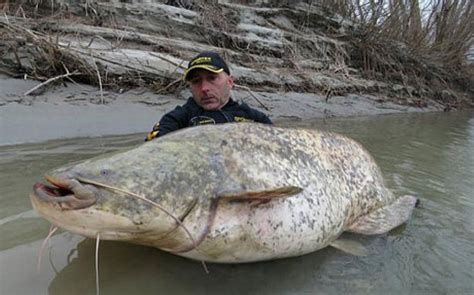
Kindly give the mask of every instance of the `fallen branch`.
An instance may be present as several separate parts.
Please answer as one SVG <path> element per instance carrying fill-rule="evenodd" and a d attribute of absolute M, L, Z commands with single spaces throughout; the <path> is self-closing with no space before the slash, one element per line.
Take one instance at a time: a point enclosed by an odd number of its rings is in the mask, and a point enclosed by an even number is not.
<path fill-rule="evenodd" d="M 102 80 L 98 66 L 92 54 L 92 51 L 90 51 L 91 59 L 92 57 L 92 62 L 96 71 L 99 85 L 100 92 L 101 98 L 101 104 L 104 104 L 103 90 L 102 85 Z"/>
<path fill-rule="evenodd" d="M 166 90 L 175 85 L 182 82 L 183 80 L 184 79 L 180 78 L 170 83 L 165 87 L 158 90 L 157 93 L 158 94 L 165 92 Z"/>
<path fill-rule="evenodd" d="M 178 64 L 177 63 L 172 61 L 169 59 L 159 55 L 153 53 L 149 53 L 149 55 L 159 58 L 167 62 L 176 66 L 177 68 L 186 69 L 186 67 L 182 65 L 182 62 Z"/>
<path fill-rule="evenodd" d="M 68 73 L 51 78 L 44 82 L 43 82 L 24 93 L 24 97 L 25 96 L 29 95 L 38 89 L 54 81 L 72 76 L 82 74 L 77 71 L 75 71 L 71 73 Z"/>
<path fill-rule="evenodd" d="M 243 89 L 249 92 L 250 95 L 262 106 L 265 110 L 270 111 L 270 109 L 258 99 L 250 89 L 250 88 L 245 86 L 234 84 L 234 87 L 238 88 Z"/>
<path fill-rule="evenodd" d="M 128 65 L 118 62 L 115 61 L 108 58 L 103 57 L 99 55 L 93 54 L 92 53 L 88 54 L 82 51 L 72 47 L 67 48 L 60 44 L 59 46 L 70 51 L 73 51 L 80 54 L 81 55 L 90 56 L 96 59 L 100 60 L 129 69 L 138 73 L 141 72 L 147 74 L 155 75 L 159 75 L 153 67 L 144 65 L 141 62 L 140 65 L 142 66 L 150 69 L 154 71 L 145 71 L 147 70 L 142 68 L 142 69 Z"/>

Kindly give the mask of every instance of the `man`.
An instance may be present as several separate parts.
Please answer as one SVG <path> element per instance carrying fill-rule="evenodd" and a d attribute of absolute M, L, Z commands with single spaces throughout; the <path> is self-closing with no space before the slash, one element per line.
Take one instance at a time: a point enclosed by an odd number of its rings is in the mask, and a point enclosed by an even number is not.
<path fill-rule="evenodd" d="M 238 103 L 231 98 L 231 91 L 234 85 L 234 82 L 227 65 L 220 55 L 214 52 L 202 52 L 190 61 L 184 75 L 184 79 L 190 88 L 192 95 L 184 105 L 178 107 L 164 115 L 147 136 L 146 140 L 148 141 L 179 129 L 187 127 L 208 124 L 217 124 L 231 122 L 256 122 L 272 124 L 271 120 L 263 113 L 257 110 L 251 108 L 245 103 Z"/>

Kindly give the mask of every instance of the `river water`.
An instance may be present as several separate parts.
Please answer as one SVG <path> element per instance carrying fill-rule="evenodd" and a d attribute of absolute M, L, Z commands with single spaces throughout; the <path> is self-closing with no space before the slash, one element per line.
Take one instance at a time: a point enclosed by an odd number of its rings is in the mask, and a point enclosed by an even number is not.
<path fill-rule="evenodd" d="M 210 274 L 206 274 L 201 264 L 148 247 L 108 241 L 100 242 L 100 294 L 321 294 L 348 293 L 357 294 L 474 294 L 474 288 L 474 113 L 435 113 L 434 114 L 392 115 L 376 117 L 321 120 L 310 122 L 297 122 L 290 125 L 319 128 L 343 133 L 360 141 L 373 155 L 383 170 L 388 186 L 398 194 L 414 194 L 422 200 L 408 223 L 386 234 L 369 237 L 345 235 L 362 243 L 370 253 L 367 257 L 356 257 L 328 248 L 301 257 L 258 263 L 238 265 L 208 264 Z M 51 141 L 45 143 L 0 147 L 0 294 L 96 294 L 94 258 L 95 241 L 65 232 L 58 232 L 46 246 L 39 271 L 37 271 L 37 259 L 42 240 L 48 233 L 49 225 L 32 211 L 28 196 L 34 183 L 42 180 L 42 174 L 48 169 L 96 155 L 139 144 L 144 137 L 137 135 Z"/>

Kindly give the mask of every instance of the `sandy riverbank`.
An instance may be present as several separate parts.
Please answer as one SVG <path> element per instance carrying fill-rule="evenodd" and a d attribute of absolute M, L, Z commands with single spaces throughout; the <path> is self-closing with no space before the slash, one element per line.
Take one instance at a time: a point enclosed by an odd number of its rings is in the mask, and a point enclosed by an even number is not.
<path fill-rule="evenodd" d="M 268 114 L 275 123 L 283 126 L 292 120 L 311 120 L 320 118 L 379 115 L 393 113 L 442 111 L 473 107 L 470 77 L 461 75 L 457 78 L 431 59 L 413 56 L 410 51 L 396 42 L 373 42 L 366 39 L 358 24 L 326 10 L 326 8 L 297 1 L 297 5 L 276 7 L 252 5 L 242 5 L 241 1 L 219 1 L 213 4 L 201 0 L 191 7 L 166 3 L 174 1 L 126 1 L 89 1 L 90 6 L 84 7 L 81 1 L 63 1 L 65 6 L 49 6 L 49 1 L 43 2 L 39 10 L 36 5 L 22 3 L 23 16 L 17 15 L 18 6 L 4 8 L 5 14 L 1 15 L 0 66 L 0 81 L 0 146 L 62 138 L 138 133 L 145 135 L 164 113 L 183 103 L 189 95 L 178 83 L 188 61 L 200 51 L 209 50 L 220 52 L 226 59 L 237 84 L 250 87 L 267 108 L 263 108 L 247 91 L 235 91 L 233 97 L 244 101 Z M 47 79 L 58 79 L 30 96 L 23 94 Z M 66 77 L 88 84 L 84 85 L 67 82 Z M 37 80 L 13 79 L 24 74 Z M 92 85 L 104 85 L 105 90 L 102 94 L 97 87 Z M 171 95 L 158 95 L 151 88 Z M 115 92 L 110 90 L 124 87 L 123 91 Z"/>
<path fill-rule="evenodd" d="M 176 95 L 157 95 L 147 89 L 135 89 L 121 93 L 109 91 L 103 91 L 103 104 L 100 91 L 93 86 L 69 83 L 54 87 L 37 96 L 24 96 L 25 92 L 37 85 L 38 81 L 18 79 L 0 76 L 0 145 L 8 145 L 62 138 L 85 137 L 120 134 L 141 133 L 146 134 L 152 126 L 166 112 L 183 103 L 189 94 L 186 90 Z M 372 96 L 361 96 L 353 94 L 345 96 L 333 96 L 327 102 L 323 96 L 308 93 L 256 92 L 257 96 L 270 111 L 264 109 L 247 91 L 234 91 L 234 97 L 245 102 L 267 113 L 276 124 L 283 125 L 289 120 L 308 120 L 320 118 L 377 115 L 393 113 L 440 111 L 441 107 L 434 104 L 424 108 L 420 108 L 400 105 Z"/>

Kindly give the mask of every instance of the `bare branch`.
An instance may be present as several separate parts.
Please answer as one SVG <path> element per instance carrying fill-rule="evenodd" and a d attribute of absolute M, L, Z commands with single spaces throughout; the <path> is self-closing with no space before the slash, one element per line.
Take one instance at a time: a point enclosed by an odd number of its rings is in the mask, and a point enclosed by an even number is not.
<path fill-rule="evenodd" d="M 29 95 L 38 89 L 48 84 L 57 80 L 65 78 L 76 75 L 78 75 L 82 74 L 77 71 L 75 71 L 71 73 L 68 73 L 51 78 L 45 81 L 34 87 L 28 91 L 24 93 L 25 96 Z"/>

